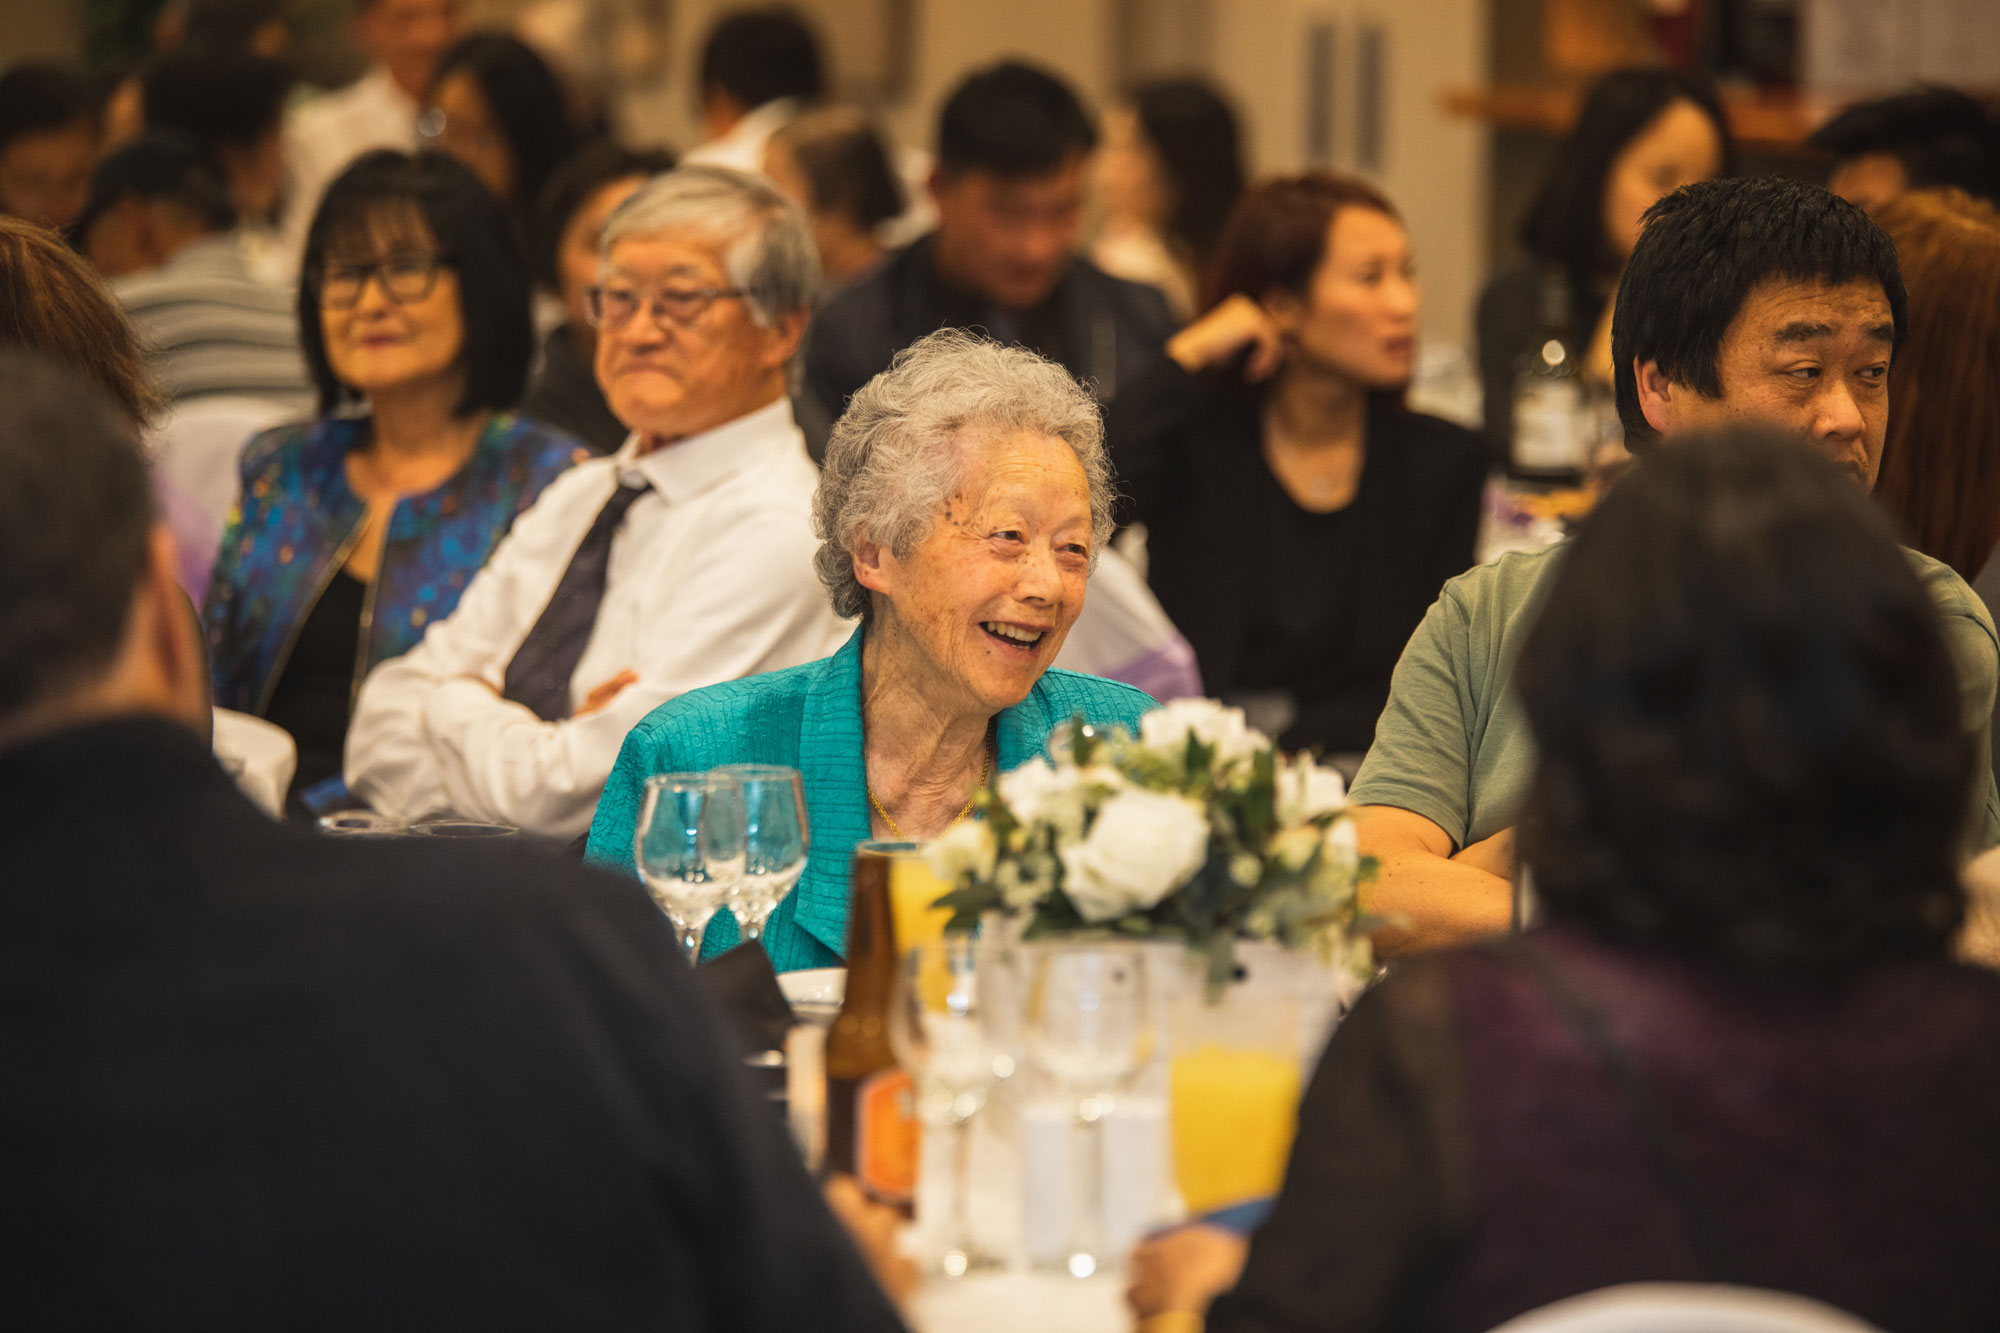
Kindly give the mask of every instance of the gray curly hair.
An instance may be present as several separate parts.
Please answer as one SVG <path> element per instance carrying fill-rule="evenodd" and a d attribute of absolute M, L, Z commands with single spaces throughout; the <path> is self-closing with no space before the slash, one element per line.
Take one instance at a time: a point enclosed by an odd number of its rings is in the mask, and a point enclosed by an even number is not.
<path fill-rule="evenodd" d="M 855 539 L 865 534 L 903 559 L 927 535 L 964 475 L 966 457 L 961 445 L 969 433 L 1032 431 L 1062 439 L 1075 452 L 1089 484 L 1092 523 L 1091 564 L 1112 533 L 1113 484 L 1100 410 L 1090 394 L 1060 366 L 1020 347 L 1007 347 L 961 330 L 945 329 L 926 336 L 897 355 L 889 367 L 857 391 L 832 431 L 813 505 L 814 529 L 821 542 L 814 564 L 837 615 L 850 618 L 867 616 L 871 600 L 853 571 Z"/>

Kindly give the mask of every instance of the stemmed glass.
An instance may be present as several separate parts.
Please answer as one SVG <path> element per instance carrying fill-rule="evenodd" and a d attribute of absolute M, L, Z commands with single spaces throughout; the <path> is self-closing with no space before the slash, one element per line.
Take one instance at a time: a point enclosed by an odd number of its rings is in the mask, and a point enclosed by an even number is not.
<path fill-rule="evenodd" d="M 1102 1156 L 1101 1125 L 1115 1094 L 1123 1090 L 1153 1056 L 1154 1036 L 1144 952 L 1135 945 L 1097 942 L 1033 945 L 1024 1020 L 1025 1049 L 1031 1062 L 1065 1096 L 1081 1140 L 1071 1212 L 1071 1236 L 1065 1266 L 1075 1277 L 1089 1277 L 1101 1267 Z"/>
<path fill-rule="evenodd" d="M 635 858 L 640 874 L 658 905 L 671 919 L 691 965 L 697 961 L 707 922 L 734 890 L 742 872 L 744 852 L 744 821 L 741 791 L 733 780 L 720 774 L 672 773 L 648 778 L 635 836 Z"/>
<path fill-rule="evenodd" d="M 724 767 L 715 771 L 735 781 L 741 790 L 744 813 L 744 861 L 742 878 L 731 902 L 745 942 L 759 940 L 767 919 L 799 879 L 805 866 L 811 839 L 799 771 L 785 766 L 743 764 Z"/>
<path fill-rule="evenodd" d="M 951 1211 L 942 1234 L 936 1235 L 938 1268 L 949 1278 L 996 1264 L 998 1259 L 975 1248 L 970 1233 L 970 1121 L 986 1104 L 994 1085 L 1015 1071 L 1012 1036 L 1003 1017 L 1008 1011 L 1005 991 L 1011 959 L 1003 950 L 963 935 L 913 945 L 902 958 L 889 1012 L 888 1035 L 898 1062 L 914 1076 L 917 1111 L 927 1137 L 935 1130 L 949 1142 Z"/>

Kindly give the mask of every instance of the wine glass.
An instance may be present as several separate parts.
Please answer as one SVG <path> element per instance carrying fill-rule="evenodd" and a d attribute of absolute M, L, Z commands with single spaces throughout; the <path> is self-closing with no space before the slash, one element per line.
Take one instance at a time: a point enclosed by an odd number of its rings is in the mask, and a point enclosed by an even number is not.
<path fill-rule="evenodd" d="M 934 1238 L 941 1248 L 936 1261 L 946 1277 L 959 1277 L 975 1268 L 991 1267 L 999 1260 L 975 1248 L 970 1235 L 970 1121 L 986 1104 L 993 1086 L 1014 1072 L 1015 1060 L 1003 1016 L 1009 958 L 1002 950 L 962 935 L 913 945 L 902 958 L 888 1016 L 888 1035 L 898 1063 L 914 1075 L 917 1113 L 927 1136 L 936 1131 L 949 1142 L 950 1210 L 945 1229 Z"/>
<path fill-rule="evenodd" d="M 741 789 L 744 813 L 744 868 L 739 887 L 731 901 L 745 941 L 759 940 L 767 919 L 802 875 L 810 842 L 810 828 L 804 802 L 801 774 L 795 769 L 783 766 L 743 764 L 724 767 L 716 771 L 734 780 Z"/>
<path fill-rule="evenodd" d="M 1136 945 L 1107 942 L 1067 942 L 1033 945 L 1023 1025 L 1028 1060 L 1065 1096 L 1081 1139 L 1071 1213 L 1071 1236 L 1065 1266 L 1074 1277 L 1089 1277 L 1103 1266 L 1101 1231 L 1102 1187 L 1101 1124 L 1115 1094 L 1123 1090 L 1152 1058 L 1154 1036 L 1144 952 Z"/>
<path fill-rule="evenodd" d="M 691 965 L 697 961 L 706 924 L 740 879 L 743 856 L 743 815 L 740 790 L 732 780 L 719 774 L 671 773 L 648 778 L 635 836 L 635 859 L 641 876 L 658 905 L 671 919 Z"/>

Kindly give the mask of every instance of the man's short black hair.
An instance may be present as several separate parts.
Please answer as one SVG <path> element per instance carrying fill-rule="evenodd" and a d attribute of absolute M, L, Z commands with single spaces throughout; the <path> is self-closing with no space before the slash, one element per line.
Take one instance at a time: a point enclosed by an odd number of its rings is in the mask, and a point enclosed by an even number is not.
<path fill-rule="evenodd" d="M 154 505 L 150 476 L 135 430 L 100 386 L 51 361 L 16 347 L 0 347 L 0 718 L 12 717 L 85 683 L 110 665 L 121 641 L 133 594 L 145 569 Z"/>
<path fill-rule="evenodd" d="M 560 167 L 543 188 L 529 222 L 529 247 L 536 278 L 554 291 L 560 290 L 559 255 L 563 232 L 580 209 L 602 188 L 622 179 L 658 176 L 674 169 L 676 156 L 665 148 L 631 149 L 606 138 L 586 143 Z"/>
<path fill-rule="evenodd" d="M 1550 921 L 1580 927 L 1602 938 L 1743 974 L 1841 976 L 1886 958 L 1945 958 L 1965 907 L 1956 867 L 1976 765 L 1975 739 L 1964 732 L 1954 666 L 1933 600 L 1899 546 L 1886 513 L 1844 473 L 1798 440 L 1744 427 L 1690 436 L 1649 454 L 1606 496 L 1556 570 L 1512 676 L 1538 751 L 1520 822 L 1520 847 Z"/>
<path fill-rule="evenodd" d="M 981 170 L 1003 177 L 1016 179 L 1051 174 L 1076 155 L 1089 152 L 1097 144 L 1097 129 L 1074 92 L 1062 81 L 1046 71 L 1021 62 L 1005 61 L 973 73 L 953 92 L 941 111 L 937 151 L 938 166 L 946 171 Z"/>
<path fill-rule="evenodd" d="M 285 0 L 187 0 L 184 9 L 183 43 L 190 48 L 202 48 L 217 52 L 245 52 L 260 32 L 271 25 L 286 23 Z"/>
<path fill-rule="evenodd" d="M 500 204 L 471 171 L 451 156 L 431 150 L 410 154 L 386 148 L 363 155 L 338 176 L 324 195 L 309 227 L 302 264 L 299 303 L 301 347 L 320 393 L 321 412 L 331 414 L 353 395 L 336 377 L 327 356 L 319 303 L 319 279 L 332 246 L 367 236 L 371 227 L 416 215 L 429 232 L 441 257 L 457 272 L 464 334 L 465 391 L 455 409 L 460 415 L 512 407 L 522 394 L 534 347 L 527 263 L 517 228 Z"/>
<path fill-rule="evenodd" d="M 12 65 L 0 74 L 0 152 L 4 152 L 16 140 L 27 135 L 50 132 L 95 119 L 99 108 L 91 87 L 81 76 L 59 65 L 36 62 L 25 62 Z"/>
<path fill-rule="evenodd" d="M 1926 87 L 1846 108 L 1813 133 L 1809 145 L 1831 155 L 1838 162 L 1878 153 L 1892 155 L 1901 164 L 1912 189 L 1952 186 L 2000 205 L 2000 118 L 1977 100 L 1955 88 Z"/>
<path fill-rule="evenodd" d="M 700 89 L 719 88 L 747 109 L 755 109 L 776 100 L 790 98 L 808 102 L 819 100 L 824 91 L 824 72 L 818 42 L 812 30 L 795 10 L 783 5 L 737 11 L 723 17 L 711 31 L 703 47 L 698 76 Z"/>
<path fill-rule="evenodd" d="M 1706 181 L 1682 187 L 1654 204 L 1645 215 L 1644 228 L 1620 282 L 1613 319 L 1612 347 L 1617 405 L 1628 443 L 1645 444 L 1657 437 L 1639 407 L 1634 362 L 1656 361 L 1668 380 L 1715 399 L 1723 395 L 1717 361 L 1723 339 L 1753 289 L 1769 281 L 1839 284 L 1865 279 L 1881 286 L 1890 306 L 1897 348 L 1905 333 L 1907 300 L 1893 243 L 1860 209 L 1815 185 L 1769 176 Z"/>
<path fill-rule="evenodd" d="M 243 53 L 183 49 L 151 61 L 142 74 L 143 98 L 148 127 L 180 131 L 212 146 L 250 147 L 279 129 L 295 77 L 284 63 Z"/>
<path fill-rule="evenodd" d="M 88 200 L 73 229 L 80 241 L 88 237 L 92 225 L 128 197 L 136 197 L 144 201 L 173 203 L 198 218 L 212 231 L 224 231 L 235 225 L 236 215 L 223 175 L 199 141 L 187 135 L 166 130 L 150 130 L 112 151 L 93 169 Z"/>

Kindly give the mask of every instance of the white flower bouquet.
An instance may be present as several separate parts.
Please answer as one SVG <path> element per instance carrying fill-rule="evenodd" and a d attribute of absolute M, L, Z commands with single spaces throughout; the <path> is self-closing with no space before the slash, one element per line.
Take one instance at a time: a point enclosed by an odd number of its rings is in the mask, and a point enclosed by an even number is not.
<path fill-rule="evenodd" d="M 953 928 L 967 928 L 989 911 L 1024 918 L 1023 939 L 1090 929 L 1137 937 L 1180 937 L 1205 957 L 1212 992 L 1234 976 L 1236 940 L 1274 940 L 1290 948 L 1316 948 L 1327 961 L 1362 977 L 1374 970 L 1356 887 L 1373 873 L 1373 861 L 1359 856 L 1341 777 L 1304 755 L 1288 759 L 1237 710 L 1206 700 L 1180 700 L 1142 716 L 1139 737 L 1071 722 L 1050 737 L 1051 760 L 1036 760 L 1000 777 L 975 803 L 979 818 L 961 823 L 929 847 L 931 868 L 954 889 L 939 901 L 954 911 Z"/>

